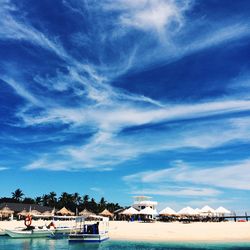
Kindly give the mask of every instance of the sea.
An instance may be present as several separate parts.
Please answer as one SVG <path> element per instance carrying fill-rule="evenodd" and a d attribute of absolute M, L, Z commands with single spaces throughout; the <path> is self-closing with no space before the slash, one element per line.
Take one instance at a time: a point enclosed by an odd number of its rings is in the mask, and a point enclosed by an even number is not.
<path fill-rule="evenodd" d="M 102 250 L 183 250 L 205 250 L 205 249 L 209 250 L 211 249 L 215 250 L 219 249 L 224 250 L 229 250 L 238 249 L 245 250 L 250 249 L 250 242 L 248 243 L 244 242 L 240 243 L 208 243 L 204 242 L 200 243 L 185 242 L 157 243 L 142 242 L 118 241 L 114 241 L 110 240 L 99 244 L 93 243 L 68 243 L 67 239 L 13 239 L 8 237 L 2 236 L 0 239 L 0 250 L 88 250 L 86 249 L 95 250 L 95 249 Z"/>

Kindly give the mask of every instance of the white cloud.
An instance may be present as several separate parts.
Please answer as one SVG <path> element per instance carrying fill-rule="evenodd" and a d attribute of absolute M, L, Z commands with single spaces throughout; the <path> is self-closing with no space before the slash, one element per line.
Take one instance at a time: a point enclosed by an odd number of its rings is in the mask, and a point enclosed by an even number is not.
<path fill-rule="evenodd" d="M 165 30 L 174 23 L 180 28 L 183 24 L 188 31 L 189 27 L 184 12 L 190 8 L 190 1 L 185 1 L 181 3 L 177 1 L 133 1 L 129 0 L 116 2 L 110 1 L 92 4 L 92 8 L 102 9 L 108 16 L 111 11 L 118 11 L 118 20 L 128 29 L 142 29 L 147 35 L 142 38 L 148 40 L 144 43 L 139 38 L 134 40 L 127 50 L 120 47 L 119 43 L 124 37 L 111 37 L 111 43 L 117 51 L 122 51 L 123 58 L 129 58 L 125 62 L 119 58 L 121 54 L 110 63 L 103 62 L 97 65 L 84 60 L 80 62 L 68 54 L 58 41 L 36 29 L 20 14 L 14 5 L 7 1 L 1 11 L 2 17 L 0 21 L 2 28 L 0 32 L 1 39 L 7 39 L 24 40 L 54 53 L 64 60 L 68 69 L 67 73 L 56 72 L 54 76 L 43 77 L 39 76 L 34 77 L 35 83 L 44 86 L 48 91 L 55 90 L 61 92 L 70 90 L 74 93 L 70 97 L 80 97 L 77 105 L 69 105 L 70 101 L 68 94 L 64 96 L 64 100 L 44 95 L 35 95 L 29 85 L 10 77 L 4 79 L 17 93 L 28 101 L 31 105 L 21 108 L 16 115 L 23 120 L 22 126 L 33 126 L 62 123 L 71 125 L 69 130 L 90 128 L 94 135 L 80 146 L 59 147 L 55 154 L 60 156 L 69 157 L 69 162 L 63 164 L 59 161 L 52 164 L 36 161 L 25 168 L 28 169 L 46 168 L 56 170 L 78 168 L 103 167 L 112 166 L 137 157 L 143 154 L 186 147 L 204 149 L 218 146 L 238 140 L 249 141 L 248 120 L 222 120 L 227 124 L 222 128 L 220 122 L 211 122 L 175 127 L 171 131 L 174 135 L 169 135 L 170 129 L 165 127 L 160 132 L 148 133 L 143 130 L 134 135 L 129 133 L 125 135 L 121 133 L 124 129 L 144 125 L 154 125 L 174 121 L 206 117 L 250 110 L 250 100 L 237 99 L 232 96 L 219 100 L 196 103 L 175 103 L 161 102 L 142 95 L 127 92 L 110 85 L 113 75 L 108 71 L 117 71 L 116 76 L 124 73 L 131 68 L 135 70 L 138 64 L 142 69 L 149 63 L 158 63 L 159 59 L 165 62 L 177 59 L 187 54 L 243 36 L 249 35 L 249 26 L 233 24 L 222 28 L 218 27 L 184 42 L 180 42 L 176 29 Z M 152 37 L 147 33 L 153 30 L 168 38 L 159 44 L 152 41 Z M 96 22 L 95 26 L 105 31 L 110 22 L 116 23 L 116 20 L 110 19 L 106 22 Z M 98 31 L 94 38 L 106 47 L 111 45 L 107 40 L 99 40 Z M 35 105 L 43 108 L 39 113 L 32 112 Z M 104 58 L 103 50 L 98 51 L 98 58 Z M 91 36 L 82 41 L 91 43 Z M 117 32 L 117 25 L 114 25 L 112 31 Z M 170 39 L 174 35 L 176 43 Z M 127 30 L 123 36 L 129 35 Z M 142 53 L 145 60 L 141 61 Z M 16 11 L 14 15 L 11 11 Z"/>
<path fill-rule="evenodd" d="M 141 194 L 151 195 L 170 196 L 181 196 L 185 197 L 196 196 L 208 197 L 209 196 L 216 196 L 220 194 L 221 192 L 215 189 L 205 188 L 185 187 L 172 187 L 167 185 L 165 186 L 160 186 L 156 189 L 152 188 L 144 189 L 134 190 L 130 193 L 138 195 Z"/>
<path fill-rule="evenodd" d="M 216 187 L 225 188 L 245 190 L 250 190 L 250 176 L 249 172 L 250 164 L 250 160 L 245 160 L 238 163 L 220 166 L 200 167 L 200 168 L 187 165 L 178 166 L 165 169 L 148 171 L 139 173 L 133 175 L 125 176 L 123 180 L 130 182 L 155 183 L 163 183 L 167 181 L 173 181 L 176 183 L 191 183 L 197 185 L 204 185 Z"/>

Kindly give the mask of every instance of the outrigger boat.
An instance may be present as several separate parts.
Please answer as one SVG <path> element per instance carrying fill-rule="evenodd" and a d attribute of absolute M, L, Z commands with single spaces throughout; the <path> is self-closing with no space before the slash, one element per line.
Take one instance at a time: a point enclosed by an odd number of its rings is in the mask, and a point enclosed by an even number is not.
<path fill-rule="evenodd" d="M 11 237 L 14 238 L 42 238 L 49 237 L 56 238 L 66 236 L 70 235 L 69 234 L 73 229 L 77 231 L 77 229 L 70 227 L 56 227 L 53 221 L 47 226 L 40 226 L 34 227 L 36 226 L 31 226 L 32 221 L 32 217 L 28 215 L 25 219 L 24 223 L 26 227 L 27 228 L 16 228 L 12 230 L 6 229 L 5 228 L 5 233 Z"/>
<path fill-rule="evenodd" d="M 87 217 L 82 216 L 76 218 L 76 228 L 80 228 L 80 231 L 76 231 L 69 234 L 69 243 L 79 242 L 88 243 L 99 243 L 109 239 L 108 229 L 109 225 L 109 218 L 100 216 L 92 215 Z M 91 220 L 86 220 L 87 218 L 90 219 Z"/>

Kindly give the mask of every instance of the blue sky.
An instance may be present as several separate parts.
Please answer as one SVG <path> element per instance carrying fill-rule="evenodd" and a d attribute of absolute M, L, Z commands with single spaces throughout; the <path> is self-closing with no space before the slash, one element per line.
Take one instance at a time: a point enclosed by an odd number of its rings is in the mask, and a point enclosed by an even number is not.
<path fill-rule="evenodd" d="M 250 62 L 249 58 L 250 44 L 249 1 L 148 0 L 86 1 L 82 0 L 22 1 L 0 0 L 0 89 L 1 93 L 0 146 L 0 196 L 6 196 L 19 187 L 28 196 L 36 196 L 52 191 L 59 195 L 64 191 L 90 195 L 98 199 L 103 196 L 110 201 L 115 201 L 125 205 L 131 204 L 131 196 L 142 194 L 151 196 L 160 203 L 160 207 L 167 205 L 177 209 L 187 205 L 199 207 L 207 204 L 214 207 L 223 206 L 236 211 L 249 211 L 250 170 Z"/>

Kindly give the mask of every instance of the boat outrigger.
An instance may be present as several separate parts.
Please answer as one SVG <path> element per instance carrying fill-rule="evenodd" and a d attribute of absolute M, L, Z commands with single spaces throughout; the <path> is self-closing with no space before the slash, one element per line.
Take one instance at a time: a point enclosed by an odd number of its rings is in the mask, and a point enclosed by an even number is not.
<path fill-rule="evenodd" d="M 76 225 L 75 227 L 79 229 L 80 227 L 80 230 L 74 231 L 69 234 L 69 242 L 71 243 L 75 242 L 92 243 L 99 243 L 109 239 L 108 229 L 109 227 L 109 218 L 100 216 L 92 215 L 87 217 L 87 218 L 83 216 L 79 217 L 76 218 Z"/>
<path fill-rule="evenodd" d="M 52 221 L 49 225 L 39 226 L 33 226 L 31 225 L 32 221 L 32 217 L 29 215 L 24 219 L 25 228 L 16 228 L 12 230 L 8 229 L 5 229 L 5 234 L 6 234 L 13 238 L 39 238 L 64 236 L 68 236 L 69 234 L 73 229 L 77 231 L 74 227 L 56 227 L 54 222 Z"/>

